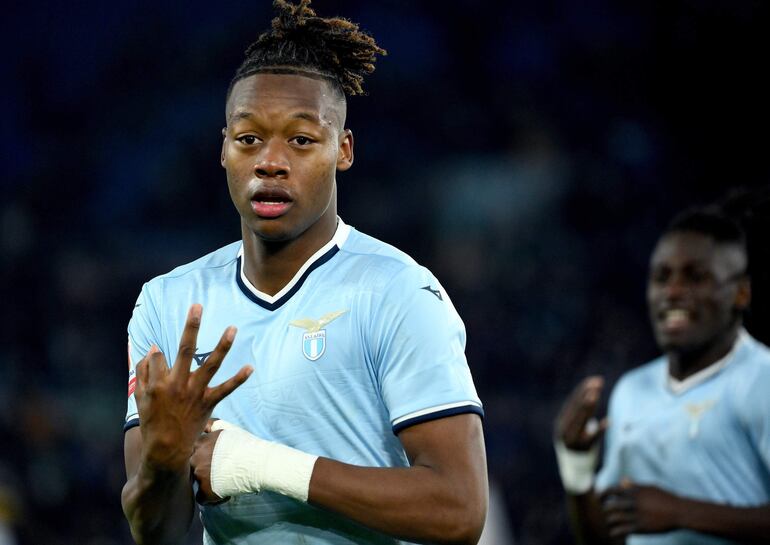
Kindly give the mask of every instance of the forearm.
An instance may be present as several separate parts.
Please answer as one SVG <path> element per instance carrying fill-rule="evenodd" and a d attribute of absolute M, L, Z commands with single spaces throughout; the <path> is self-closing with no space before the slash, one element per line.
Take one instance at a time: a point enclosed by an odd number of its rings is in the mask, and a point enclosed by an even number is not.
<path fill-rule="evenodd" d="M 121 500 L 124 513 L 129 523 L 132 535 L 139 545 L 152 544 L 175 544 L 181 542 L 189 529 L 194 511 L 194 499 L 191 485 L 189 468 L 175 471 L 153 469 L 143 461 L 138 467 L 136 472 L 127 482 L 122 491 Z"/>
<path fill-rule="evenodd" d="M 581 545 L 603 545 L 611 543 L 608 532 L 601 513 L 601 505 L 599 499 L 593 490 L 579 495 L 566 494 L 570 525 L 576 540 Z"/>
<path fill-rule="evenodd" d="M 371 468 L 354 466 L 319 457 L 312 473 L 308 502 L 343 515 L 370 528 L 410 541 L 426 543 L 476 544 L 483 528 L 487 508 L 486 479 L 482 476 L 484 487 L 470 480 L 464 484 L 435 468 L 417 465 L 407 468 Z"/>
<path fill-rule="evenodd" d="M 680 498 L 679 519 L 680 527 L 707 534 L 711 534 L 745 543 L 766 543 L 770 534 L 770 504 L 755 507 L 743 508 L 704 502 L 690 499 Z"/>

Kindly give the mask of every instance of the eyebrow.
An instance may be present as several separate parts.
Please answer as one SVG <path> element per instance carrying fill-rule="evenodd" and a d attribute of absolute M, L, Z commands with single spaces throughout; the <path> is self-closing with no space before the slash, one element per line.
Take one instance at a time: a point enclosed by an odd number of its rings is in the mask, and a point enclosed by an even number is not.
<path fill-rule="evenodd" d="M 322 124 L 320 117 L 312 113 L 299 111 L 291 115 L 291 119 L 302 119 L 313 123 Z M 253 119 L 254 115 L 250 112 L 241 110 L 232 113 L 229 118 L 230 123 L 244 119 Z"/>

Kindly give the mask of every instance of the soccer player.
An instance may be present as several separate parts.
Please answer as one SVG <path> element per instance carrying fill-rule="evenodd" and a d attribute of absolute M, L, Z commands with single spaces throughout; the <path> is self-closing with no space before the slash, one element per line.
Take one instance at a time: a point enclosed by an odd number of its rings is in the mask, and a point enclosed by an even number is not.
<path fill-rule="evenodd" d="M 556 422 L 556 451 L 574 530 L 581 543 L 682 544 L 770 543 L 770 351 L 742 329 L 742 316 L 751 301 L 744 236 L 737 224 L 712 209 L 693 209 L 675 218 L 658 242 L 651 257 L 647 294 L 650 319 L 663 356 L 625 374 L 614 387 L 609 401 L 608 418 L 597 422 L 594 416 L 603 386 L 602 376 L 589 377 L 579 384 L 566 402 Z M 606 428 L 603 466 L 594 480 L 598 439 Z"/>
<path fill-rule="evenodd" d="M 125 429 L 126 482 L 121 501 L 134 538 L 139 544 L 178 543 L 188 530 L 198 500 L 206 544 L 381 544 L 405 541 L 476 544 L 484 523 L 488 493 L 481 417 L 483 413 L 464 355 L 465 333 L 462 322 L 436 277 L 399 250 L 353 229 L 336 216 L 336 171 L 347 171 L 353 163 L 353 134 L 345 128 L 346 96 L 361 94 L 363 76 L 373 71 L 376 55 L 385 52 L 355 24 L 342 18 L 318 18 L 305 0 L 296 5 L 276 0 L 277 18 L 249 49 L 228 90 L 221 159 L 232 200 L 241 218 L 242 239 L 144 284 L 129 325 L 129 398 Z"/>

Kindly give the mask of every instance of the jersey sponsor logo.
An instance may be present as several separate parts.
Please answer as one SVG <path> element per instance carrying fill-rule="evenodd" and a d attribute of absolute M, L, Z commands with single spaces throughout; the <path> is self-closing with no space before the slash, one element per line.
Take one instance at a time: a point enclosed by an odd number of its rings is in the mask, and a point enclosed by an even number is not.
<path fill-rule="evenodd" d="M 440 301 L 444 301 L 441 293 L 440 290 L 436 289 L 432 289 L 430 285 L 426 285 L 426 286 L 419 288 L 425 290 L 436 296 Z"/>
<path fill-rule="evenodd" d="M 708 400 L 701 403 L 689 403 L 685 405 L 684 409 L 690 419 L 690 424 L 688 434 L 691 440 L 698 436 L 700 422 L 706 412 L 716 404 L 716 400 Z"/>
<path fill-rule="evenodd" d="M 328 312 L 317 320 L 309 318 L 302 318 L 290 322 L 290 326 L 298 327 L 305 330 L 302 340 L 302 347 L 303 355 L 311 361 L 316 361 L 325 353 L 326 347 L 326 329 L 323 328 L 347 312 L 347 310 Z"/>

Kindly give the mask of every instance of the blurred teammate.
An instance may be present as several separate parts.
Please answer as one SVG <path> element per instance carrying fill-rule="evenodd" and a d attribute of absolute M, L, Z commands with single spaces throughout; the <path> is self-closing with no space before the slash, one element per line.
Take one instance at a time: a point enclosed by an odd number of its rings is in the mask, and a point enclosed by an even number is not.
<path fill-rule="evenodd" d="M 278 17 L 249 49 L 229 88 L 221 159 L 233 203 L 241 218 L 242 239 L 145 284 L 129 325 L 129 407 L 126 419 L 125 454 L 128 479 L 121 497 L 125 513 L 138 543 L 177 543 L 186 535 L 198 499 L 206 543 L 385 544 L 402 540 L 438 543 L 475 543 L 482 530 L 487 504 L 486 466 L 481 423 L 482 410 L 464 355 L 464 326 L 438 280 L 403 253 L 346 225 L 336 214 L 336 172 L 349 169 L 353 161 L 353 135 L 345 126 L 346 96 L 361 94 L 362 77 L 373 71 L 376 54 L 385 52 L 348 20 L 317 17 L 304 0 L 297 6 L 277 0 Z M 211 413 L 220 420 L 207 425 Z"/>
<path fill-rule="evenodd" d="M 603 386 L 602 377 L 591 377 L 581 382 L 566 402 L 556 422 L 557 456 L 568 499 L 573 528 L 582 543 L 624 542 L 634 544 L 770 543 L 770 351 L 742 329 L 742 316 L 751 301 L 744 236 L 738 226 L 727 218 L 707 209 L 688 211 L 677 217 L 659 240 L 651 258 L 647 295 L 651 323 L 663 356 L 624 375 L 611 392 L 608 418 L 598 423 L 593 418 Z M 606 427 L 606 438 L 602 467 L 594 481 L 598 441 Z"/>

